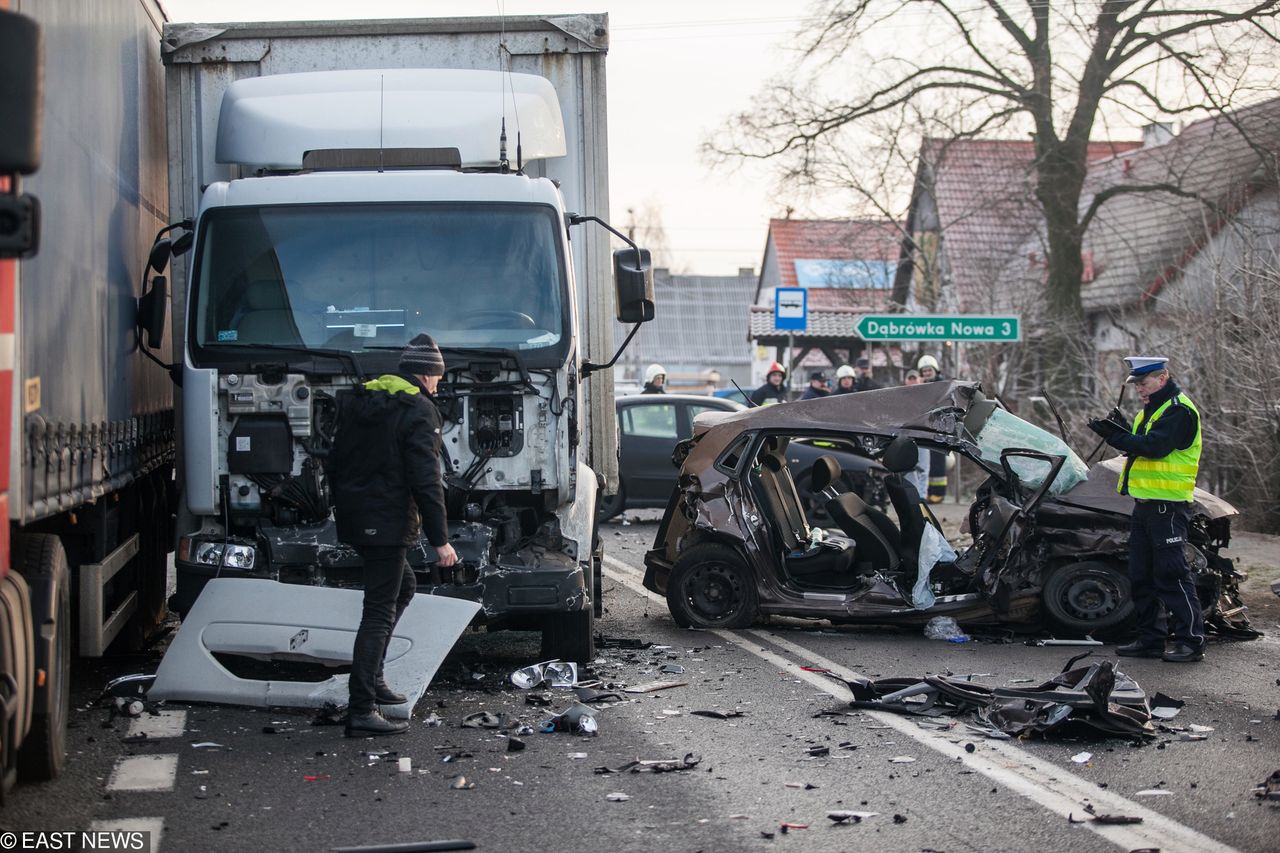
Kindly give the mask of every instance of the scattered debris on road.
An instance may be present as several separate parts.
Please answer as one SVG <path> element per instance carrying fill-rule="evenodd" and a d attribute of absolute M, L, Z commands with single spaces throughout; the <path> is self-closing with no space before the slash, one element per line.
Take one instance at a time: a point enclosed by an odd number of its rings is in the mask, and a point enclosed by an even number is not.
<path fill-rule="evenodd" d="M 521 689 L 530 689 L 544 685 L 554 688 L 572 688 L 578 685 L 578 671 L 576 663 L 551 660 L 521 668 L 510 674 L 511 684 Z"/>
<path fill-rule="evenodd" d="M 926 676 L 920 678 L 840 679 L 853 693 L 852 707 L 931 717 L 973 713 L 973 728 L 994 737 L 1020 736 L 1035 732 L 1045 733 L 1068 723 L 1078 723 L 1109 735 L 1132 736 L 1155 736 L 1146 695 L 1134 680 L 1116 669 L 1112 661 L 1102 661 L 1072 669 L 1082 656 L 1069 660 L 1062 674 L 1029 688 L 992 687 L 956 677 Z"/>
<path fill-rule="evenodd" d="M 829 811 L 827 817 L 835 823 L 840 824 L 856 824 L 872 817 L 878 816 L 879 812 L 841 810 Z"/>
<path fill-rule="evenodd" d="M 635 685 L 631 685 L 624 688 L 624 692 L 633 694 L 642 693 L 648 693 L 678 687 L 682 687 L 687 686 L 687 682 L 677 681 L 656 681 Z"/>
<path fill-rule="evenodd" d="M 1280 769 L 1278 769 L 1254 788 L 1253 794 L 1260 799 L 1271 801 L 1280 801 Z"/>

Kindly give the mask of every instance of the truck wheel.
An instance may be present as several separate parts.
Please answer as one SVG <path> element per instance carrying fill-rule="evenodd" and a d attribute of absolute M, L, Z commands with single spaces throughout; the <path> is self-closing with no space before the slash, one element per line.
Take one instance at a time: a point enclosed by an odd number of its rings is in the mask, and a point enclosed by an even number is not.
<path fill-rule="evenodd" d="M 1042 590 L 1042 603 L 1049 618 L 1057 626 L 1065 631 L 1079 635 L 1112 631 L 1124 625 L 1133 613 L 1133 604 L 1129 580 L 1123 568 L 1115 564 L 1101 561 L 1083 561 L 1062 566 L 1052 572 Z"/>
<path fill-rule="evenodd" d="M 594 660 L 594 614 L 592 608 L 561 614 L 548 618 L 543 627 L 541 654 L 543 658 L 582 663 L 587 663 Z"/>
<path fill-rule="evenodd" d="M 36 673 L 44 672 L 43 684 L 38 676 L 33 693 L 32 727 L 18 755 L 19 775 L 26 780 L 43 781 L 53 779 L 61 772 L 66 756 L 66 729 L 69 716 L 72 637 L 70 593 L 70 574 L 64 549 L 58 537 L 46 534 L 22 534 L 14 537 L 13 551 L 15 567 L 31 585 Z"/>
<path fill-rule="evenodd" d="M 668 606 L 674 620 L 679 626 L 711 629 L 748 627 L 755 621 L 758 601 L 753 572 L 736 550 L 720 543 L 703 543 L 692 548 L 676 560 L 667 586 Z"/>

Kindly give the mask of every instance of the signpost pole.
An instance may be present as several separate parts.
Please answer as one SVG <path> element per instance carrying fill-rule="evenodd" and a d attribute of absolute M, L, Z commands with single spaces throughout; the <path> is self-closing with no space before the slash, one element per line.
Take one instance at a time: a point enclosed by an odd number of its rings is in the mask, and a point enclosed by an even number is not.
<path fill-rule="evenodd" d="M 794 390 L 794 333 L 789 333 L 787 339 L 787 349 L 786 364 L 787 368 L 786 379 L 786 386 L 789 393 Z"/>

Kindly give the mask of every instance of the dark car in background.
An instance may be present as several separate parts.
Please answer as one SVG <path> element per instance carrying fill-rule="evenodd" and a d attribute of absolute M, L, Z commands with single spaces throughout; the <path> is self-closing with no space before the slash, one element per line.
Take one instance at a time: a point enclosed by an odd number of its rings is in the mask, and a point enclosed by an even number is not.
<path fill-rule="evenodd" d="M 638 394 L 619 396 L 616 401 L 619 428 L 620 482 L 618 494 L 602 497 L 599 516 L 602 521 L 612 518 L 627 509 L 665 508 L 676 483 L 678 470 L 671 459 L 678 442 L 692 437 L 694 417 L 705 412 L 737 412 L 748 408 L 730 398 L 702 395 Z M 796 488 L 811 523 L 822 525 L 829 523 L 824 499 L 813 490 L 809 471 L 819 456 L 832 455 L 842 468 L 841 489 L 858 495 L 871 506 L 884 508 L 886 501 L 882 478 L 886 471 L 879 463 L 855 452 L 850 442 L 837 438 L 812 438 L 793 441 L 788 447 L 788 463 L 796 474 Z"/>
<path fill-rule="evenodd" d="M 703 412 L 737 412 L 745 408 L 735 401 L 704 395 L 652 394 L 618 396 L 616 403 L 619 437 L 619 486 L 617 494 L 602 497 L 599 514 L 601 520 L 609 519 L 628 509 L 665 507 L 672 494 L 678 471 L 671 458 L 677 443 L 693 436 L 693 418 Z"/>

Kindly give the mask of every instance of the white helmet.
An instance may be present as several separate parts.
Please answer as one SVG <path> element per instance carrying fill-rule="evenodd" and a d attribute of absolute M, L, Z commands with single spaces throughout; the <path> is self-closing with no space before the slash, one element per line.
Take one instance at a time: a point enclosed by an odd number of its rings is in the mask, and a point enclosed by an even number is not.
<path fill-rule="evenodd" d="M 844 378 L 855 378 L 856 375 L 854 369 L 850 366 L 846 364 L 838 368 L 835 375 L 837 380 Z"/>
<path fill-rule="evenodd" d="M 927 368 L 931 368 L 936 372 L 940 368 L 937 361 L 932 355 L 924 355 L 919 358 L 916 368 L 919 370 L 923 370 Z"/>
<path fill-rule="evenodd" d="M 661 376 L 665 378 L 666 372 L 665 368 L 661 364 L 654 363 L 647 367 L 644 374 L 644 384 L 652 383 L 656 377 Z"/>

